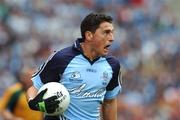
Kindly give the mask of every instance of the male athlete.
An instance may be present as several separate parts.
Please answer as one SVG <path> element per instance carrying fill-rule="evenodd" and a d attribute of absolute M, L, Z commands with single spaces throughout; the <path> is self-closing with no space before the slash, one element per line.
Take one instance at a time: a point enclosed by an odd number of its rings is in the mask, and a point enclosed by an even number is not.
<path fill-rule="evenodd" d="M 37 94 L 38 89 L 43 85 L 49 82 L 59 82 L 63 84 L 68 90 L 70 94 L 70 104 L 68 108 L 63 115 L 55 117 L 45 116 L 45 120 L 100 120 L 100 112 L 102 107 L 102 116 L 104 120 L 117 120 L 117 97 L 121 89 L 121 85 L 119 83 L 120 69 L 120 65 L 117 59 L 113 58 L 115 57 L 108 56 L 109 48 L 113 41 L 113 34 L 114 28 L 112 22 L 113 21 L 111 17 L 104 14 L 96 13 L 91 13 L 87 15 L 81 23 L 81 32 L 82 38 L 76 40 L 72 46 L 66 48 L 55 53 L 46 61 L 32 78 L 33 86 L 30 87 L 27 92 L 29 107 L 34 110 L 51 113 L 55 111 L 58 106 L 59 101 L 58 101 L 56 96 L 46 99 L 42 99 L 43 95 L 47 90 L 41 92 Z"/>

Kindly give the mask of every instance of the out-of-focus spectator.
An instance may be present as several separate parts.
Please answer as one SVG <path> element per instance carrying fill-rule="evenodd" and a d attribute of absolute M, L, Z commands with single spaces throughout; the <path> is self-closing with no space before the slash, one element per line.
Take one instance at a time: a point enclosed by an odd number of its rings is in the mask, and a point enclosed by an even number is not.
<path fill-rule="evenodd" d="M 15 84 L 5 90 L 4 94 L 0 99 L 0 113 L 3 119 L 6 120 L 42 120 L 43 115 L 41 112 L 33 111 L 30 109 L 27 103 L 25 91 L 28 87 L 28 86 L 32 84 L 30 80 L 31 76 L 33 73 L 31 69 L 22 69 L 22 72 L 19 73 L 19 81 Z"/>

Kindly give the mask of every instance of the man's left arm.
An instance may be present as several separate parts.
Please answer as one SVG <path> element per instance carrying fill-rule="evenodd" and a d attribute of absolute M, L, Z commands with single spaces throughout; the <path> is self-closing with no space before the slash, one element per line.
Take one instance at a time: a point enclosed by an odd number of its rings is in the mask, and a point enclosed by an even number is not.
<path fill-rule="evenodd" d="M 105 99 L 102 105 L 102 114 L 103 120 L 117 120 L 117 98 L 113 98 L 115 99 Z"/>
<path fill-rule="evenodd" d="M 121 67 L 119 61 L 116 59 L 109 59 L 108 61 L 112 68 L 113 73 L 112 76 L 112 77 L 110 81 L 106 87 L 106 92 L 103 103 L 102 104 L 102 112 L 101 110 L 102 114 L 103 120 L 117 120 L 117 106 L 118 96 L 121 91 L 122 77 L 121 71 L 120 69 Z"/>

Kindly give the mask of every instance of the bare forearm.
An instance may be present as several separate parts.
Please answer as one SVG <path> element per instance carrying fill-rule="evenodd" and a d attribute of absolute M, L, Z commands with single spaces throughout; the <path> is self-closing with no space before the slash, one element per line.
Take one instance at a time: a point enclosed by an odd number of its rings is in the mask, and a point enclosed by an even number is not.
<path fill-rule="evenodd" d="M 34 86 L 31 86 L 31 87 L 27 89 L 26 96 L 28 101 L 30 98 L 34 98 L 36 95 L 38 91 Z"/>
<path fill-rule="evenodd" d="M 103 120 L 117 120 L 117 99 L 113 99 L 111 100 L 105 100 L 102 106 L 102 110 Z"/>

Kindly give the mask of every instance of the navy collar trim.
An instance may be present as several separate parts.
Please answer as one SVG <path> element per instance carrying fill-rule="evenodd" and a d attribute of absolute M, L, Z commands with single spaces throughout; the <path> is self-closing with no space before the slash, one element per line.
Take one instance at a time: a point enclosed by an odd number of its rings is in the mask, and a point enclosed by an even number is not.
<path fill-rule="evenodd" d="M 87 57 L 84 55 L 81 45 L 80 45 L 83 41 L 83 39 L 82 38 L 78 38 L 74 43 L 74 48 L 80 52 L 81 52 L 84 57 L 88 60 L 91 65 L 97 61 L 98 61 L 100 57 L 97 58 L 92 61 Z"/>
<path fill-rule="evenodd" d="M 74 48 L 82 53 L 83 53 L 83 51 L 81 45 L 80 44 L 84 41 L 80 38 L 78 38 L 74 43 Z"/>

